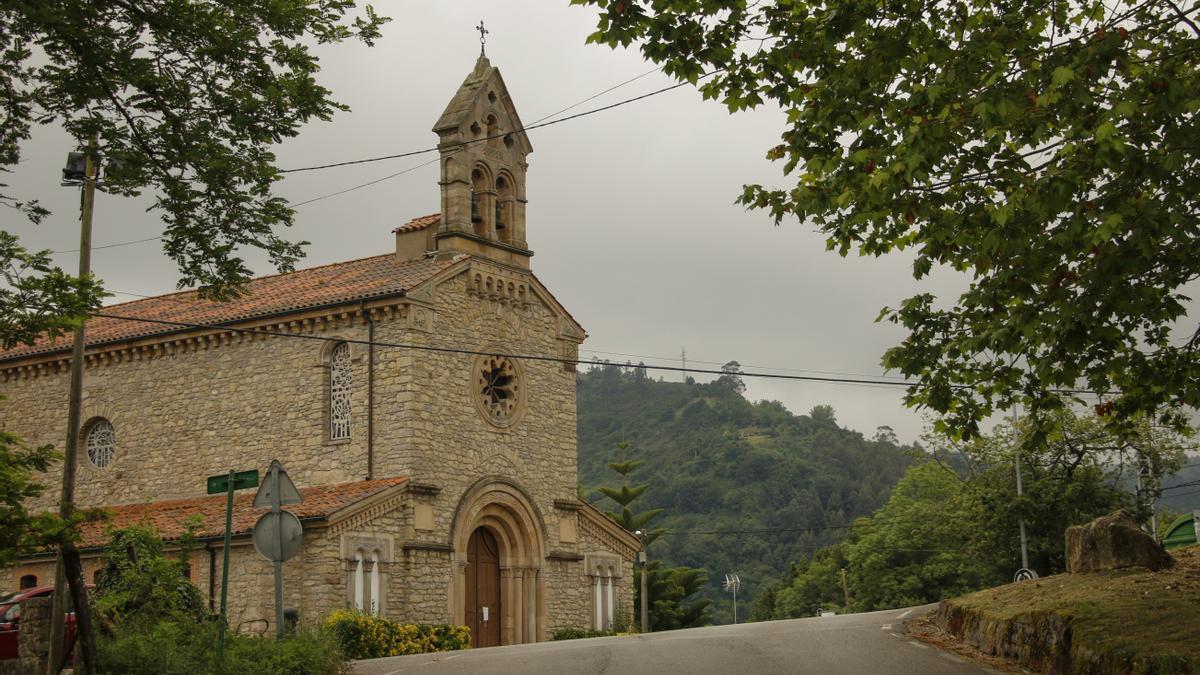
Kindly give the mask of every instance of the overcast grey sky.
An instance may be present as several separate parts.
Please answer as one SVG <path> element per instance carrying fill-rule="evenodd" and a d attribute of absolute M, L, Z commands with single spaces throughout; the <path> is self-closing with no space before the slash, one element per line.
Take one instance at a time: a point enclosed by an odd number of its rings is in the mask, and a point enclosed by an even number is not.
<path fill-rule="evenodd" d="M 799 371 L 880 376 L 879 355 L 904 335 L 895 327 L 873 323 L 878 312 L 921 289 L 951 293 L 957 281 L 944 277 L 920 288 L 911 278 L 909 257 L 843 259 L 828 251 L 813 227 L 792 221 L 778 228 L 764 212 L 749 212 L 733 203 L 744 183 L 786 184 L 778 165 L 763 158 L 784 127 L 781 113 L 768 109 L 731 115 L 717 102 L 703 101 L 693 88 L 685 87 L 627 106 L 530 132 L 528 235 L 535 272 L 591 334 L 585 346 L 584 356 L 678 365 L 682 347 L 693 365 L 712 367 L 736 359 L 748 370 Z M 430 128 L 477 59 L 479 43 L 473 28 L 482 17 L 489 29 L 487 56 L 501 71 L 526 124 L 651 69 L 636 52 L 583 44 L 595 24 L 593 11 L 557 2 L 500 1 L 379 1 L 376 8 L 393 19 L 375 48 L 350 43 L 322 49 L 322 83 L 353 110 L 312 126 L 277 151 L 282 169 L 428 148 L 437 142 Z M 365 189 L 300 207 L 291 238 L 312 241 L 300 268 L 373 255 L 392 249 L 391 229 L 413 217 L 438 211 L 437 165 L 432 164 Z M 71 141 L 57 129 L 43 128 L 25 145 L 23 162 L 9 178 L 12 194 L 39 199 L 55 213 L 40 226 L 30 225 L 8 210 L 4 227 L 19 234 L 28 247 L 62 250 L 77 247 L 78 191 L 58 186 L 58 174 Z M 871 436 L 878 425 L 891 425 L 905 441 L 917 439 L 923 425 L 919 416 L 901 405 L 902 389 L 750 379 L 748 397 L 777 399 L 798 413 L 820 404 L 832 404 L 841 423 Z M 142 295 L 174 291 L 177 274 L 157 242 L 96 250 L 93 268 L 111 290 Z M 428 156 L 292 175 L 277 185 L 278 193 L 297 202 L 391 174 L 428 161 Z M 98 196 L 94 242 L 101 245 L 160 235 L 162 226 L 149 201 Z M 577 108 L 574 113 L 658 89 L 673 82 L 658 72 Z M 73 271 L 76 253 L 63 253 L 55 260 Z M 273 271 L 256 258 L 260 273 Z M 118 293 L 113 302 L 134 299 Z"/>

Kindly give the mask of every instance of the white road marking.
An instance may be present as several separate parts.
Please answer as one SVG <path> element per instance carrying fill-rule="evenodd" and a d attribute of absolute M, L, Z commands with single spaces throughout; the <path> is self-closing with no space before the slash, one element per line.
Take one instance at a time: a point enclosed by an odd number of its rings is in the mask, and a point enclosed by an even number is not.
<path fill-rule="evenodd" d="M 889 634 L 891 635 L 891 636 L 899 639 L 903 639 L 903 636 L 895 632 L 893 632 Z"/>
<path fill-rule="evenodd" d="M 912 641 L 908 641 L 908 644 L 921 649 L 927 649 L 930 648 L 926 645 L 916 642 Z"/>
<path fill-rule="evenodd" d="M 892 628 L 892 624 L 885 624 L 881 626 L 881 630 L 890 631 Z"/>
<path fill-rule="evenodd" d="M 901 619 L 902 619 L 908 616 L 908 615 L 912 613 L 913 609 L 909 609 L 907 610 L 906 610 L 897 617 Z"/>
<path fill-rule="evenodd" d="M 966 662 L 961 658 L 952 654 L 947 653 L 943 652 L 939 652 L 941 656 L 955 662 L 961 663 Z"/>

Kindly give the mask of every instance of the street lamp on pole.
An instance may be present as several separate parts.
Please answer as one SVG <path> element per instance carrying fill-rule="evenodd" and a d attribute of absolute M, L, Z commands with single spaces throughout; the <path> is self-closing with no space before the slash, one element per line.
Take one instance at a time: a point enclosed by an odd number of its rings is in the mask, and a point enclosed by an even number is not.
<path fill-rule="evenodd" d="M 640 572 L 640 632 L 645 633 L 650 632 L 648 613 L 648 575 L 646 549 L 646 534 L 644 530 L 639 530 L 634 533 L 640 544 L 636 559 L 636 566 Z"/>
<path fill-rule="evenodd" d="M 72 541 L 66 541 L 59 546 L 51 622 L 47 673 L 58 673 L 65 660 L 63 650 L 68 592 L 75 608 L 76 627 L 81 653 L 80 670 L 87 674 L 95 672 L 96 656 L 90 617 L 79 554 Z M 60 516 L 70 523 L 74 510 L 74 500 L 81 428 L 83 378 L 84 374 L 85 323 L 81 321 L 75 330 L 71 358 L 66 445 L 63 466 L 63 478 L 60 502 Z M 62 172 L 63 186 L 81 186 L 81 222 L 78 278 L 84 279 L 91 275 L 90 261 L 93 207 L 100 171 L 98 163 L 97 138 L 93 136 L 86 152 L 70 152 Z"/>

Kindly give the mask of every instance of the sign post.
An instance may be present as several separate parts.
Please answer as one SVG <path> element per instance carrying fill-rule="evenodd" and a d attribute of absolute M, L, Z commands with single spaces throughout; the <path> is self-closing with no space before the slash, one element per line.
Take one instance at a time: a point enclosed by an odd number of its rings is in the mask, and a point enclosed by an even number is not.
<path fill-rule="evenodd" d="M 211 476 L 207 478 L 207 494 L 227 493 L 226 512 L 223 546 L 223 559 L 219 616 L 221 629 L 218 635 L 218 657 L 223 659 L 223 649 L 225 633 L 227 629 L 227 601 L 228 577 L 231 542 L 232 515 L 235 490 L 256 487 L 259 483 L 259 473 L 257 469 L 238 472 L 231 470 L 226 474 Z"/>
<path fill-rule="evenodd" d="M 278 460 L 273 460 L 268 470 L 269 475 L 256 495 L 252 506 L 258 508 L 271 507 L 271 512 L 263 515 L 255 525 L 252 539 L 257 552 L 274 562 L 275 608 L 276 630 L 277 639 L 284 637 L 284 624 L 282 590 L 282 562 L 297 554 L 302 540 L 302 526 L 295 515 L 281 509 L 282 505 L 302 503 L 302 496 Z"/>

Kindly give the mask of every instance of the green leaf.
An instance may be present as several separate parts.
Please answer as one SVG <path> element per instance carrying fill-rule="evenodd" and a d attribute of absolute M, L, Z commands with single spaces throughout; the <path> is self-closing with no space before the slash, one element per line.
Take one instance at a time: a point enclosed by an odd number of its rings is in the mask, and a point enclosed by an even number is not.
<path fill-rule="evenodd" d="M 1052 74 L 1052 86 L 1059 87 L 1071 81 L 1075 78 L 1075 71 L 1070 68 L 1061 66 L 1055 68 Z"/>

